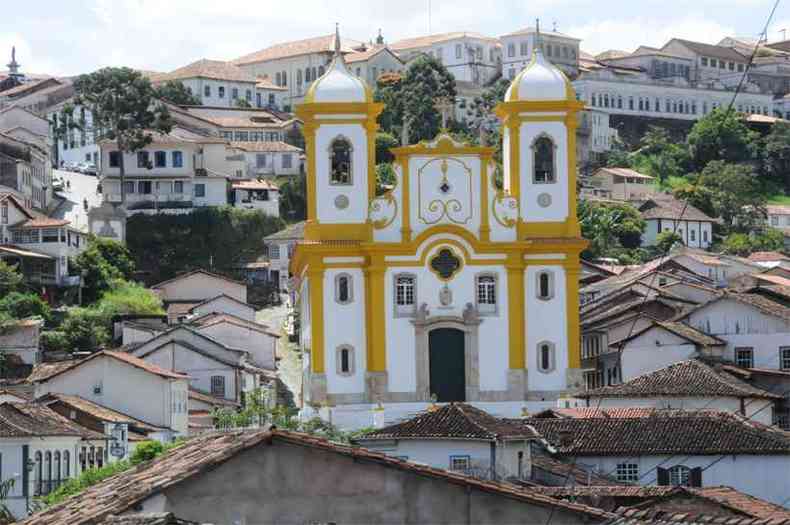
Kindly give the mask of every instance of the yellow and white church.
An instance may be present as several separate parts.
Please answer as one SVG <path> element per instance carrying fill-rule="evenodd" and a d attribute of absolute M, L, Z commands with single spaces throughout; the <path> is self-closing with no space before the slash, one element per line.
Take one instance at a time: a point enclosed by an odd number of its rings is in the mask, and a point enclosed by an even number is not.
<path fill-rule="evenodd" d="M 494 149 L 461 144 L 443 132 L 433 141 L 393 149 L 397 185 L 382 196 L 375 195 L 375 134 L 382 105 L 373 101 L 371 89 L 348 70 L 339 51 L 325 74 L 314 82 L 296 113 L 304 123 L 307 165 L 307 218 L 304 241 L 297 246 L 290 269 L 297 283 L 301 346 L 304 352 L 304 410 L 310 415 L 316 406 L 331 407 L 332 421 L 347 428 L 369 426 L 377 410 L 387 422 L 407 416 L 434 402 L 464 401 L 504 417 L 557 405 L 557 400 L 581 388 L 578 286 L 580 252 L 585 248 L 577 219 L 575 142 L 578 111 L 582 108 L 567 77 L 537 50 L 528 66 L 514 79 L 497 111 L 503 130 L 503 190 L 496 187 Z"/>

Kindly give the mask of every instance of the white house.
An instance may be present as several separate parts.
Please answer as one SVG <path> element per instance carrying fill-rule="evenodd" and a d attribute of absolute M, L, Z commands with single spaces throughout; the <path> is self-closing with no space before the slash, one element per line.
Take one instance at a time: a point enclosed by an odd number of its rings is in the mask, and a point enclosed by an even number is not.
<path fill-rule="evenodd" d="M 248 352 L 254 365 L 267 370 L 274 371 L 276 367 L 277 348 L 280 335 L 270 330 L 268 326 L 257 323 L 226 313 L 209 313 L 191 320 L 190 324 L 195 330 L 212 338 L 230 347 Z"/>
<path fill-rule="evenodd" d="M 363 78 L 370 86 L 375 86 L 379 76 L 385 73 L 398 73 L 403 71 L 405 67 L 404 62 L 389 46 L 380 43 L 355 50 L 345 56 L 346 61 L 350 69 L 358 78 Z"/>
<path fill-rule="evenodd" d="M 153 142 L 135 154 L 123 153 L 123 159 L 114 142 L 106 140 L 99 142 L 102 156 L 100 181 L 104 202 L 121 203 L 122 191 L 120 177 L 120 162 L 124 163 L 125 172 L 124 189 L 128 213 L 186 213 L 197 207 L 226 205 L 228 201 L 228 178 L 244 176 L 244 163 L 240 160 L 228 159 L 230 150 L 226 140 L 220 138 L 201 135 L 175 126 L 169 134 L 152 133 Z"/>
<path fill-rule="evenodd" d="M 151 287 L 161 298 L 165 303 L 177 301 L 200 303 L 223 294 L 243 303 L 247 301 L 247 284 L 201 269 L 197 269 L 177 276 L 173 278 L 156 284 Z"/>
<path fill-rule="evenodd" d="M 273 183 L 266 180 L 257 180 L 235 179 L 230 184 L 232 205 L 237 208 L 262 211 L 267 215 L 273 217 L 279 217 L 279 188 Z"/>
<path fill-rule="evenodd" d="M 304 352 L 305 400 L 310 404 L 334 404 L 333 420 L 344 428 L 370 425 L 371 410 L 381 401 L 389 420 L 426 408 L 433 395 L 441 402 L 463 401 L 502 415 L 519 413 L 523 407 L 544 407 L 581 385 L 578 309 L 579 253 L 587 243 L 581 238 L 576 211 L 575 117 L 582 108 L 566 76 L 538 50 L 530 66 L 513 82 L 497 112 L 504 122 L 504 191 L 494 189 L 493 149 L 459 143 L 445 133 L 425 143 L 394 148 L 397 184 L 392 191 L 376 197 L 373 151 L 377 116 L 384 108 L 373 101 L 366 83 L 351 73 L 339 52 L 325 75 L 313 84 L 308 101 L 295 109 L 305 124 L 307 171 L 307 215 L 303 243 L 298 244 L 290 265 L 299 295 L 300 345 Z M 456 48 L 475 42 L 475 61 L 485 61 L 497 51 L 493 41 L 485 50 L 475 35 L 463 34 L 432 43 L 430 48 L 442 47 L 448 67 Z"/>
<path fill-rule="evenodd" d="M 614 409 L 578 409 L 563 411 L 564 417 L 531 418 L 522 421 L 531 426 L 554 447 L 558 455 L 595 470 L 600 474 L 615 476 L 619 481 L 645 485 L 706 487 L 723 485 L 783 506 L 790 489 L 790 479 L 786 474 L 790 469 L 790 439 L 782 433 L 728 412 L 648 409 L 626 409 L 621 415 Z"/>
<path fill-rule="evenodd" d="M 0 477 L 4 482 L 13 478 L 14 482 L 3 502 L 16 519 L 24 519 L 28 514 L 28 509 L 35 498 L 49 494 L 64 482 L 78 475 L 87 468 L 100 467 L 109 462 L 108 447 L 110 436 L 83 427 L 42 405 L 34 403 L 15 403 L 5 402 L 0 405 L 0 458 Z M 88 450 L 87 455 L 82 452 Z"/>
<path fill-rule="evenodd" d="M 534 49 L 540 40 L 545 57 L 556 65 L 572 78 L 577 76 L 579 69 L 580 39 L 566 35 L 555 30 L 538 32 L 534 26 L 500 36 L 502 51 L 502 73 L 504 78 L 514 79 L 517 73 L 524 69 L 531 59 Z"/>
<path fill-rule="evenodd" d="M 6 357 L 13 355 L 18 357 L 20 362 L 31 366 L 40 360 L 39 347 L 41 329 L 44 323 L 41 319 L 33 318 L 7 323 L 0 332 L 0 352 Z"/>
<path fill-rule="evenodd" d="M 244 153 L 247 168 L 246 175 L 250 178 L 255 178 L 263 176 L 292 176 L 303 172 L 302 158 L 303 150 L 281 141 L 234 142 L 230 145 Z"/>
<path fill-rule="evenodd" d="M 354 442 L 366 448 L 405 460 L 422 463 L 438 468 L 459 472 L 480 478 L 497 480 L 513 478 L 528 480 L 532 470 L 532 442 L 541 439 L 532 429 L 518 422 L 500 419 L 470 405 L 459 403 L 450 403 L 446 405 L 432 407 L 407 420 L 379 428 L 361 436 Z"/>
<path fill-rule="evenodd" d="M 771 392 L 748 383 L 730 372 L 720 364 L 709 364 L 701 360 L 690 359 L 679 361 L 657 370 L 628 378 L 621 384 L 603 387 L 585 392 L 579 397 L 587 400 L 588 406 L 604 409 L 639 407 L 644 408 L 726 411 L 743 416 L 757 423 L 769 426 L 773 424 L 774 406 L 782 397 L 782 392 Z"/>
<path fill-rule="evenodd" d="M 275 283 L 279 283 L 280 290 L 289 290 L 290 267 L 290 262 L 295 250 L 296 244 L 304 239 L 304 230 L 305 222 L 301 221 L 290 225 L 284 229 L 268 236 L 263 239 L 270 264 L 269 268 L 271 281 Z"/>
<path fill-rule="evenodd" d="M 604 167 L 598 169 L 589 177 L 583 179 L 583 185 L 587 187 L 582 190 L 582 197 L 587 193 L 595 196 L 622 201 L 643 200 L 656 196 L 659 192 L 653 177 L 627 168 Z"/>
<path fill-rule="evenodd" d="M 456 81 L 472 83 L 477 86 L 484 86 L 501 71 L 501 50 L 498 40 L 475 32 L 452 32 L 404 39 L 391 43 L 389 47 L 399 55 L 401 59 L 408 63 L 414 58 L 422 54 L 431 56 L 441 62 Z"/>
<path fill-rule="evenodd" d="M 25 207 L 45 212 L 50 208 L 52 195 L 51 167 L 46 146 L 39 143 L 29 142 L 14 137 L 6 133 L 0 132 L 0 192 L 11 192 L 22 199 Z"/>
<path fill-rule="evenodd" d="M 161 367 L 123 352 L 101 351 L 83 359 L 70 362 L 38 365 L 29 379 L 35 386 L 36 398 L 49 393 L 75 395 L 126 414 L 166 430 L 169 439 L 187 434 L 188 412 L 187 388 L 190 378 L 185 374 Z"/>
<path fill-rule="evenodd" d="M 291 114 L 275 111 L 270 109 L 204 106 L 176 106 L 168 105 L 175 121 L 188 129 L 199 130 L 204 134 L 225 139 L 229 142 L 283 142 L 301 125 Z"/>
<path fill-rule="evenodd" d="M 256 78 L 251 74 L 228 62 L 216 60 L 201 59 L 168 73 L 152 75 L 151 80 L 155 86 L 170 81 L 177 81 L 182 83 L 188 91 L 199 99 L 204 106 L 214 106 L 237 107 L 241 103 L 256 106 Z"/>
<path fill-rule="evenodd" d="M 49 134 L 50 140 L 53 145 L 54 155 L 53 164 L 57 167 L 62 167 L 66 164 L 74 165 L 84 162 L 90 162 L 99 168 L 101 163 L 98 141 L 98 130 L 93 123 L 93 117 L 90 110 L 76 104 L 73 95 L 47 109 L 47 118 L 51 124 Z M 64 136 L 55 136 L 52 131 L 65 126 L 67 130 Z M 70 115 L 63 111 L 68 104 L 72 109 Z"/>
<path fill-rule="evenodd" d="M 713 242 L 712 230 L 715 220 L 693 206 L 668 196 L 660 195 L 650 195 L 652 191 L 646 190 L 643 196 L 636 198 L 645 201 L 638 206 L 639 211 L 646 223 L 646 227 L 642 239 L 642 245 L 647 246 L 655 245 L 659 233 L 668 232 L 675 232 L 680 236 L 684 245 L 689 247 L 706 249 L 710 247 Z M 627 191 L 632 195 L 639 192 L 632 184 Z"/>
<path fill-rule="evenodd" d="M 191 307 L 188 312 L 190 316 L 188 319 L 200 317 L 210 314 L 229 314 L 249 322 L 255 322 L 256 309 L 251 305 L 240 300 L 232 296 L 224 294 L 220 294 L 215 297 L 210 298 Z"/>

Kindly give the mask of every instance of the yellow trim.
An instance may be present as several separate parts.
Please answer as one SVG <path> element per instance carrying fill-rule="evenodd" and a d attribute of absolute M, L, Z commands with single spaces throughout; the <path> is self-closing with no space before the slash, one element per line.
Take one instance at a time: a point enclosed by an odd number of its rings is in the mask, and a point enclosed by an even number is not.
<path fill-rule="evenodd" d="M 386 348 L 386 317 L 385 284 L 386 267 L 383 261 L 383 257 L 376 257 L 371 260 L 371 265 L 367 270 L 367 274 L 370 292 L 369 296 L 370 300 L 369 305 L 370 314 L 366 328 L 368 335 L 367 369 L 372 372 L 383 372 L 387 371 Z"/>
<path fill-rule="evenodd" d="M 317 220 L 317 201 L 315 196 L 317 191 L 315 137 L 316 126 L 305 123 L 303 130 L 305 141 L 305 149 L 307 160 L 306 187 L 307 211 L 307 218 L 308 222 Z"/>
<path fill-rule="evenodd" d="M 508 128 L 509 139 L 508 141 L 510 157 L 509 173 L 507 175 L 508 184 L 506 188 L 510 194 L 516 198 L 520 205 L 521 160 L 520 155 L 520 121 L 516 119 L 505 122 Z"/>
<path fill-rule="evenodd" d="M 308 221 L 305 225 L 304 236 L 306 240 L 317 241 L 349 240 L 356 241 L 370 241 L 372 238 L 372 223 L 320 223 L 313 221 Z"/>
<path fill-rule="evenodd" d="M 519 239 L 524 239 L 536 237 L 541 238 L 569 237 L 573 238 L 579 236 L 578 229 L 578 218 L 569 215 L 567 220 L 559 222 L 526 222 L 522 219 L 519 219 L 517 227 L 517 234 Z"/>
<path fill-rule="evenodd" d="M 579 278 L 581 271 L 581 266 L 576 258 L 572 263 L 565 266 L 566 284 L 566 309 L 568 348 L 568 367 L 572 369 L 581 369 L 580 319 L 579 306 Z"/>
<path fill-rule="evenodd" d="M 324 273 L 320 259 L 316 259 L 308 266 L 308 283 L 310 294 L 311 350 L 311 369 L 313 373 L 320 374 L 325 372 L 325 354 L 324 350 L 325 338 L 324 315 L 323 300 L 324 302 L 324 282 L 323 284 Z"/>
<path fill-rule="evenodd" d="M 390 150 L 397 159 L 406 156 L 417 156 L 421 155 L 442 156 L 475 155 L 492 156 L 495 152 L 495 148 L 491 147 L 477 146 L 471 146 L 463 143 L 459 146 L 448 134 L 440 134 L 433 143 L 423 141 L 418 144 L 393 148 Z"/>
<path fill-rule="evenodd" d="M 560 115 L 547 115 L 525 116 L 519 116 L 520 122 L 566 122 L 566 114 Z"/>
<path fill-rule="evenodd" d="M 372 201 L 376 196 L 376 164 L 375 151 L 376 133 L 378 128 L 378 124 L 375 119 L 368 119 L 365 126 L 368 144 L 367 152 L 368 164 L 368 202 Z"/>
<path fill-rule="evenodd" d="M 567 132 L 567 140 L 568 188 L 568 218 L 571 224 L 569 226 L 570 229 L 569 234 L 579 237 L 581 236 L 581 230 L 578 222 L 577 209 L 577 203 L 578 199 L 575 191 L 577 184 L 576 140 L 577 120 L 575 113 L 571 112 L 567 116 L 565 120 Z"/>
<path fill-rule="evenodd" d="M 366 117 L 375 119 L 384 110 L 384 105 L 380 103 L 368 102 L 361 103 L 357 102 L 335 102 L 333 103 L 309 103 L 297 104 L 294 109 L 296 116 L 306 124 L 309 122 L 320 123 L 330 123 L 334 121 L 330 120 L 322 120 L 314 118 L 317 115 L 347 115 L 351 114 L 366 115 Z M 365 120 L 361 116 L 359 120 Z"/>
<path fill-rule="evenodd" d="M 402 189 L 401 194 L 402 223 L 401 232 L 402 242 L 407 243 L 411 241 L 412 232 L 411 227 L 411 207 L 409 163 L 408 157 L 404 156 L 397 159 L 401 166 L 401 185 Z"/>
<path fill-rule="evenodd" d="M 561 112 L 577 112 L 584 109 L 584 103 L 573 98 L 574 99 L 560 100 L 528 101 L 512 101 L 502 102 L 497 105 L 494 110 L 496 115 L 503 119 L 511 117 L 519 117 L 521 113 Z"/>
<path fill-rule="evenodd" d="M 524 276 L 525 266 L 522 255 L 513 252 L 508 258 L 505 265 L 507 273 L 508 310 L 508 368 L 518 370 L 526 368 L 525 344 L 526 338 L 525 334 L 526 324 Z"/>
<path fill-rule="evenodd" d="M 488 191 L 489 185 L 488 177 L 489 173 L 489 166 L 493 164 L 491 158 L 486 157 L 481 159 L 480 180 L 480 220 L 479 237 L 482 242 L 490 242 L 490 237 L 489 202 L 489 195 Z"/>

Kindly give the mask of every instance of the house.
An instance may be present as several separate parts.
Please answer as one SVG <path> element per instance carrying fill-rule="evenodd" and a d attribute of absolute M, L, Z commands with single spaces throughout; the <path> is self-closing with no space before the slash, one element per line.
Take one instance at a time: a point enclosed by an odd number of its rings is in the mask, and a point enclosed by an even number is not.
<path fill-rule="evenodd" d="M 193 302 L 197 304 L 222 294 L 245 303 L 247 299 L 247 288 L 245 284 L 205 270 L 197 269 L 177 276 L 151 286 L 151 289 L 155 291 L 165 303 L 178 302 Z"/>
<path fill-rule="evenodd" d="M 185 519 L 221 523 L 481 523 L 553 523 L 571 525 L 601 522 L 613 515 L 591 507 L 560 500 L 512 485 L 479 480 L 456 473 L 390 457 L 358 447 L 349 447 L 306 435 L 278 430 L 214 433 L 195 438 L 152 461 L 103 481 L 68 499 L 28 518 L 21 525 L 87 525 L 99 522 L 108 515 L 130 514 L 164 510 Z"/>
<path fill-rule="evenodd" d="M 261 387 L 268 388 L 276 376 L 274 369 L 264 369 L 256 365 L 251 352 L 231 347 L 195 328 L 179 325 L 141 344 L 134 345 L 130 350 L 131 355 L 158 369 L 163 369 L 179 374 L 189 375 L 189 386 L 217 397 L 243 403 L 245 394 Z M 247 341 L 246 346 L 253 346 L 256 351 L 255 357 L 267 363 L 273 361 L 265 353 L 266 349 Z M 236 340 L 238 332 L 218 326 L 214 331 L 229 340 Z"/>
<path fill-rule="evenodd" d="M 49 209 L 52 193 L 51 168 L 47 149 L 45 145 L 16 138 L 4 132 L 0 132 L 0 193 L 10 192 L 20 199 L 25 207 L 45 212 Z"/>
<path fill-rule="evenodd" d="M 167 435 L 166 441 L 187 433 L 188 385 L 190 378 L 185 374 L 161 367 L 123 352 L 111 351 L 100 351 L 80 360 L 41 364 L 36 367 L 28 380 L 35 385 L 36 398 L 51 393 L 78 396 L 98 404 L 129 415 L 155 426 L 163 428 Z"/>
<path fill-rule="evenodd" d="M 707 409 L 726 411 L 741 415 L 766 426 L 773 425 L 774 405 L 782 399 L 782 392 L 775 393 L 755 386 L 745 381 L 720 364 L 709 364 L 699 359 L 689 359 L 631 378 L 627 378 L 620 384 L 602 387 L 585 392 L 578 397 L 587 400 L 588 405 L 604 409 L 611 408 L 643 407 L 664 409 L 668 408 L 692 410 Z"/>
<path fill-rule="evenodd" d="M 274 84 L 272 80 L 265 76 L 258 76 L 256 79 L 256 107 L 279 110 L 285 106 L 285 99 L 288 92 L 288 88 Z"/>
<path fill-rule="evenodd" d="M 662 47 L 661 51 L 689 58 L 692 62 L 690 69 L 689 78 L 695 80 L 701 80 L 720 77 L 723 73 L 730 72 L 743 73 L 749 58 L 732 47 L 714 45 L 677 38 L 673 38 Z"/>
<path fill-rule="evenodd" d="M 244 153 L 247 169 L 246 173 L 249 178 L 258 178 L 266 176 L 293 176 L 303 172 L 303 165 L 302 160 L 303 150 L 281 141 L 248 141 L 244 142 L 234 141 L 230 145 Z"/>
<path fill-rule="evenodd" d="M 272 109 L 206 106 L 180 106 L 168 105 L 174 120 L 180 125 L 209 136 L 222 138 L 229 142 L 280 142 L 293 139 L 293 134 L 297 134 L 301 124 L 289 113 L 283 113 Z M 244 160 L 243 158 L 235 159 L 238 155 L 234 152 L 231 156 L 236 160 Z"/>
<path fill-rule="evenodd" d="M 292 293 L 294 292 L 289 285 L 290 277 L 290 263 L 294 253 L 296 244 L 304 240 L 304 232 L 305 222 L 302 221 L 292 224 L 280 231 L 263 238 L 265 248 L 267 252 L 270 264 L 269 269 L 270 280 L 274 283 L 279 283 L 279 290 L 287 290 Z"/>
<path fill-rule="evenodd" d="M 540 31 L 533 27 L 529 27 L 500 36 L 501 47 L 502 76 L 511 80 L 515 78 L 516 74 L 527 66 L 533 53 L 534 48 L 540 43 L 547 58 L 571 78 L 575 78 L 578 74 L 579 70 L 580 39 L 556 31 L 556 25 L 553 31 Z"/>
<path fill-rule="evenodd" d="M 387 73 L 399 73 L 403 71 L 405 67 L 404 62 L 395 51 L 383 43 L 383 38 L 380 37 L 378 42 L 372 45 L 367 45 L 349 53 L 345 57 L 346 62 L 357 77 L 364 79 L 370 86 L 375 86 L 380 75 Z"/>
<path fill-rule="evenodd" d="M 13 130 L 21 129 L 26 131 L 32 139 L 34 137 L 46 147 L 50 129 L 50 124 L 48 120 L 42 116 L 20 106 L 14 105 L 0 109 L 0 132 L 4 132 L 14 136 Z"/>
<path fill-rule="evenodd" d="M 790 257 L 781 253 L 774 251 L 757 251 L 759 252 L 754 252 L 749 255 L 748 260 L 761 266 L 768 268 L 773 268 L 782 264 L 790 262 Z"/>
<path fill-rule="evenodd" d="M 168 134 L 151 132 L 152 142 L 135 154 L 123 153 L 123 159 L 114 141 L 100 140 L 101 160 L 100 184 L 104 201 L 118 204 L 125 196 L 128 212 L 133 213 L 186 213 L 197 207 L 226 205 L 228 201 L 228 179 L 232 177 L 243 177 L 244 167 L 242 160 L 228 160 L 230 148 L 226 140 L 218 137 L 206 136 L 175 126 Z M 125 169 L 123 196 L 120 180 L 120 165 L 123 161 Z"/>
<path fill-rule="evenodd" d="M 158 85 L 171 81 L 181 82 L 189 92 L 198 98 L 203 106 L 234 107 L 246 103 L 253 107 L 256 103 L 256 78 L 233 64 L 217 60 L 201 59 L 168 73 L 151 75 L 151 84 Z"/>
<path fill-rule="evenodd" d="M 233 206 L 237 208 L 262 211 L 267 215 L 273 217 L 279 217 L 280 213 L 279 208 L 279 188 L 273 183 L 266 180 L 254 180 L 236 179 L 231 182 L 230 187 L 231 195 L 230 199 Z"/>
<path fill-rule="evenodd" d="M 642 238 L 642 246 L 651 246 L 655 244 L 660 233 L 667 232 L 676 232 L 680 237 L 684 245 L 689 247 L 706 249 L 710 247 L 713 241 L 713 224 L 717 221 L 690 204 L 682 202 L 671 197 L 655 196 L 640 204 L 638 209 L 642 217 L 646 222 L 646 228 Z"/>
<path fill-rule="evenodd" d="M 600 473 L 614 475 L 620 481 L 644 485 L 704 487 L 724 485 L 782 506 L 790 488 L 790 479 L 785 474 L 790 468 L 790 439 L 787 434 L 728 412 L 652 409 L 620 415 L 609 413 L 605 414 L 603 409 L 580 409 L 580 417 L 542 418 L 536 417 L 523 420 L 552 445 L 558 456 L 595 469 Z M 596 414 L 584 413 L 591 410 Z"/>
<path fill-rule="evenodd" d="M 230 347 L 249 352 L 252 362 L 257 366 L 269 370 L 275 370 L 278 342 L 281 336 L 264 325 L 226 313 L 210 313 L 190 320 L 190 325 L 199 332 L 215 339 Z"/>
<path fill-rule="evenodd" d="M 603 167 L 598 169 L 589 177 L 584 179 L 583 185 L 589 188 L 588 192 L 600 197 L 622 201 L 643 200 L 653 197 L 658 197 L 660 193 L 653 177 L 628 168 Z"/>
<path fill-rule="evenodd" d="M 210 314 L 229 314 L 233 316 L 254 323 L 256 310 L 253 306 L 234 297 L 223 293 L 194 305 L 187 312 L 193 317 L 200 317 Z"/>
<path fill-rule="evenodd" d="M 361 436 L 354 442 L 368 449 L 406 460 L 418 462 L 435 467 L 464 473 L 478 478 L 495 480 L 514 478 L 521 480 L 529 479 L 532 469 L 532 442 L 540 438 L 531 429 L 520 424 L 495 417 L 484 411 L 464 403 L 451 403 L 441 406 L 433 407 L 407 420 L 379 428 Z"/>
<path fill-rule="evenodd" d="M 48 494 L 59 487 L 62 483 L 78 475 L 87 468 L 99 467 L 111 461 L 108 452 L 110 436 L 85 428 L 42 405 L 34 403 L 2 402 L 0 406 L 0 480 L 14 479 L 13 485 L 4 499 L 6 506 L 16 518 L 23 519 L 27 514 L 29 506 L 33 503 L 34 498 Z"/>
<path fill-rule="evenodd" d="M 20 362 L 26 365 L 32 365 L 40 361 L 39 346 L 41 332 L 44 322 L 42 319 L 32 318 L 5 324 L 0 332 L 0 352 L 7 357 L 11 355 L 16 356 Z"/>

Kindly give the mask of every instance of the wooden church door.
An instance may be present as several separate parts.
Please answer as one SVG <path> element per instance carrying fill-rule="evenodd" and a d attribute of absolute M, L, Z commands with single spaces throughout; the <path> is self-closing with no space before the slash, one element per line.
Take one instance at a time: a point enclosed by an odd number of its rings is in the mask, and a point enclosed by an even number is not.
<path fill-rule="evenodd" d="M 440 328 L 429 331 L 429 369 L 430 393 L 436 396 L 438 402 L 465 401 L 465 334 L 462 330 L 447 328 Z"/>

